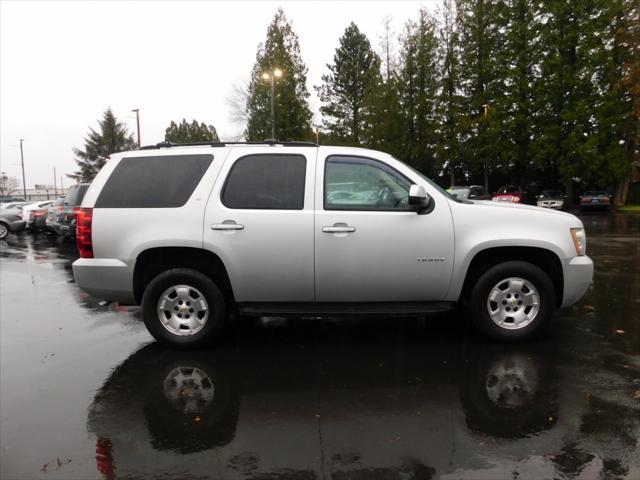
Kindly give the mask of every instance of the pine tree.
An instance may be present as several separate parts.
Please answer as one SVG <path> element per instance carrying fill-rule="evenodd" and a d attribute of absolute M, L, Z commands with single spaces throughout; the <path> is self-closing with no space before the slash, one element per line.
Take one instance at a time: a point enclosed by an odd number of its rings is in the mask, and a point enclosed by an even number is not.
<path fill-rule="evenodd" d="M 504 96 L 503 72 L 499 62 L 500 50 L 504 43 L 504 27 L 501 23 L 500 9 L 505 6 L 501 0 L 456 0 L 456 25 L 460 41 L 460 83 L 464 98 L 463 115 L 460 119 L 462 156 L 473 173 L 483 172 L 485 186 L 488 188 L 489 173 L 493 169 L 506 168 L 502 156 L 507 149 L 503 142 L 501 124 L 504 111 L 500 104 Z"/>
<path fill-rule="evenodd" d="M 302 60 L 298 38 L 281 8 L 278 10 L 268 28 L 265 43 L 259 45 L 249 87 L 247 102 L 247 128 L 245 134 L 249 141 L 260 141 L 271 137 L 271 85 L 262 78 L 263 73 L 272 72 L 277 68 L 283 72 L 280 78 L 275 79 L 275 97 L 276 137 L 281 140 L 306 140 L 312 138 L 311 123 L 311 112 L 308 105 L 309 94 L 306 85 L 307 68 Z"/>
<path fill-rule="evenodd" d="M 544 115 L 538 143 L 538 153 L 550 160 L 565 186 L 570 203 L 573 199 L 575 182 L 581 182 L 581 188 L 594 187 L 605 187 L 624 177 L 630 166 L 625 143 L 633 134 L 632 98 L 619 80 L 623 77 L 623 63 L 630 50 L 619 35 L 620 29 L 624 27 L 623 0 L 598 0 L 573 4 L 560 0 L 547 0 L 544 4 L 544 14 L 547 20 L 541 31 L 542 41 L 550 47 L 541 64 L 542 71 L 539 96 Z"/>
<path fill-rule="evenodd" d="M 438 124 L 436 154 L 442 167 L 447 168 L 449 175 L 449 185 L 456 185 L 456 170 L 460 170 L 463 160 L 460 155 L 460 143 L 459 120 L 461 115 L 462 103 L 460 88 L 460 55 L 458 34 L 455 27 L 455 6 L 452 0 L 444 0 L 439 26 L 438 42 L 439 46 L 438 52 L 439 72 L 439 88 L 440 92 L 437 104 Z"/>
<path fill-rule="evenodd" d="M 499 64 L 502 68 L 499 72 L 502 77 L 501 81 L 504 85 L 504 96 L 494 101 L 495 106 L 501 109 L 503 140 L 500 147 L 504 149 L 504 161 L 509 167 L 512 182 L 524 186 L 533 174 L 533 156 L 531 150 L 531 139 L 537 127 L 536 121 L 538 117 L 534 100 L 534 89 L 539 76 L 536 70 L 545 47 L 539 43 L 540 15 L 538 9 L 538 2 L 534 0 L 511 0 L 506 2 L 501 23 L 506 27 L 503 47 L 498 53 Z M 552 178 L 548 178 L 548 185 L 554 185 Z"/>
<path fill-rule="evenodd" d="M 199 123 L 194 119 L 189 125 L 184 118 L 178 125 L 173 120 L 165 132 L 165 141 L 177 143 L 206 142 L 219 142 L 219 138 L 216 130 L 213 125 L 207 125 L 203 123 Z"/>
<path fill-rule="evenodd" d="M 383 33 L 381 37 L 380 54 L 382 60 L 382 78 L 378 80 L 377 84 L 365 98 L 366 105 L 364 143 L 367 147 L 383 151 L 400 158 L 404 154 L 403 141 L 403 118 L 401 114 L 401 109 L 399 95 L 398 60 L 395 54 L 396 48 L 390 18 L 386 17 L 383 21 Z"/>
<path fill-rule="evenodd" d="M 436 131 L 436 101 L 438 84 L 437 63 L 437 42 L 435 21 L 423 7 L 419 13 L 417 22 L 410 21 L 406 24 L 401 53 L 401 68 L 399 78 L 399 95 L 402 108 L 404 135 L 403 141 L 404 145 L 403 157 L 406 162 L 430 176 L 438 173 L 435 163 Z"/>
<path fill-rule="evenodd" d="M 123 151 L 132 150 L 137 148 L 137 144 L 124 123 L 118 121 L 110 108 L 107 108 L 103 115 L 103 119 L 98 121 L 99 131 L 90 128 L 89 133 L 85 138 L 84 149 L 74 148 L 75 161 L 79 167 L 79 170 L 67 176 L 81 182 L 91 182 L 95 176 L 108 159 L 111 154 Z"/>
<path fill-rule="evenodd" d="M 323 125 L 332 137 L 334 141 L 345 144 L 358 145 L 364 141 L 364 133 L 367 127 L 366 120 L 368 113 L 367 106 L 367 97 L 373 94 L 381 82 L 380 73 L 380 57 L 372 50 L 369 40 L 358 28 L 356 24 L 352 22 L 346 29 L 340 40 L 333 59 L 333 63 L 327 65 L 330 73 L 322 76 L 323 84 L 317 88 L 318 95 L 323 104 L 319 110 L 324 116 Z"/>

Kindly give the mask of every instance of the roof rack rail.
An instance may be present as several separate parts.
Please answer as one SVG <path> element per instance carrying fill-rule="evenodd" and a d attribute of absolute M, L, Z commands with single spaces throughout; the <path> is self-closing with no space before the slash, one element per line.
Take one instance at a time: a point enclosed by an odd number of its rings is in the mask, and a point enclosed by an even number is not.
<path fill-rule="evenodd" d="M 146 145 L 139 148 L 139 150 L 146 150 L 177 147 L 192 146 L 199 146 L 222 147 L 233 145 L 272 145 L 296 147 L 302 147 L 306 146 L 317 147 L 317 143 L 305 141 L 280 141 L 272 139 L 267 139 L 263 141 L 246 141 L 242 142 L 238 141 L 234 142 L 194 142 L 178 143 L 166 141 L 160 142 L 154 145 Z"/>

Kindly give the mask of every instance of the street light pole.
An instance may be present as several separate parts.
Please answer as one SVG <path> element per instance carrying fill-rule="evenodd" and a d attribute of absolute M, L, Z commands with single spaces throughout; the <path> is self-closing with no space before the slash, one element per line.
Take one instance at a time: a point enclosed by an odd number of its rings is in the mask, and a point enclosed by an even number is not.
<path fill-rule="evenodd" d="M 271 137 L 274 141 L 276 139 L 275 130 L 275 109 L 274 102 L 275 90 L 275 86 L 274 75 L 272 74 L 270 75 L 271 89 Z"/>
<path fill-rule="evenodd" d="M 271 93 L 271 97 L 270 101 L 271 107 L 271 136 L 274 141 L 276 138 L 276 128 L 275 105 L 275 79 L 281 77 L 283 73 L 280 69 L 276 67 L 270 71 L 262 73 L 262 79 L 270 81 Z"/>
<path fill-rule="evenodd" d="M 24 167 L 23 146 L 23 139 L 20 139 L 20 143 L 21 163 L 22 172 L 23 190 L 23 196 L 25 201 L 27 200 L 26 189 L 25 171 Z"/>
<path fill-rule="evenodd" d="M 57 199 L 57 182 L 56 169 L 55 165 L 53 165 L 53 169 L 54 187 L 54 195 Z"/>
<path fill-rule="evenodd" d="M 489 189 L 489 179 L 488 168 L 487 163 L 485 158 L 484 167 L 484 172 L 485 190 L 488 191 Z M 482 106 L 484 111 L 484 127 L 486 131 L 486 122 L 489 105 L 485 102 Z"/>
<path fill-rule="evenodd" d="M 136 116 L 137 130 L 137 139 L 138 147 L 139 149 L 141 145 L 140 134 L 140 125 L 139 112 L 139 108 L 138 108 L 130 110 L 133 112 L 135 112 Z"/>

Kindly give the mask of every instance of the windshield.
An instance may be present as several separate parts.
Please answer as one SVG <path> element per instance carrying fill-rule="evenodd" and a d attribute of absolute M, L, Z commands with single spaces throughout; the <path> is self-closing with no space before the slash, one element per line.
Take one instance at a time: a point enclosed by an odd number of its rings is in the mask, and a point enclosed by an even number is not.
<path fill-rule="evenodd" d="M 463 200 L 455 196 L 454 196 L 425 175 L 403 161 L 393 157 L 393 158 L 401 163 L 407 167 L 427 182 L 441 193 L 446 197 L 450 199 L 460 203 L 464 203 Z"/>
<path fill-rule="evenodd" d="M 608 194 L 604 191 L 589 191 L 584 194 L 586 196 L 607 196 Z"/>
<path fill-rule="evenodd" d="M 546 191 L 542 191 L 540 197 L 545 197 L 549 198 L 554 197 L 561 197 L 562 195 L 562 193 L 558 191 L 554 191 L 548 190 Z"/>
<path fill-rule="evenodd" d="M 501 187 L 498 191 L 498 194 L 511 194 L 520 193 L 520 191 L 519 187 L 511 185 Z"/>
<path fill-rule="evenodd" d="M 470 192 L 470 188 L 458 187 L 451 187 L 446 190 L 446 191 L 457 198 L 464 199 L 468 198 Z"/>

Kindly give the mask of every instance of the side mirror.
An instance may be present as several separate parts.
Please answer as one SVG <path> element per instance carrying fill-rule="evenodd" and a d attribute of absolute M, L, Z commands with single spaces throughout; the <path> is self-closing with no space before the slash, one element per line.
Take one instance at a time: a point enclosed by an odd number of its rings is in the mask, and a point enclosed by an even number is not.
<path fill-rule="evenodd" d="M 419 213 L 428 208 L 431 204 L 432 200 L 430 196 L 428 196 L 424 188 L 419 185 L 414 184 L 410 186 L 408 202 L 410 206 L 414 207 Z"/>

